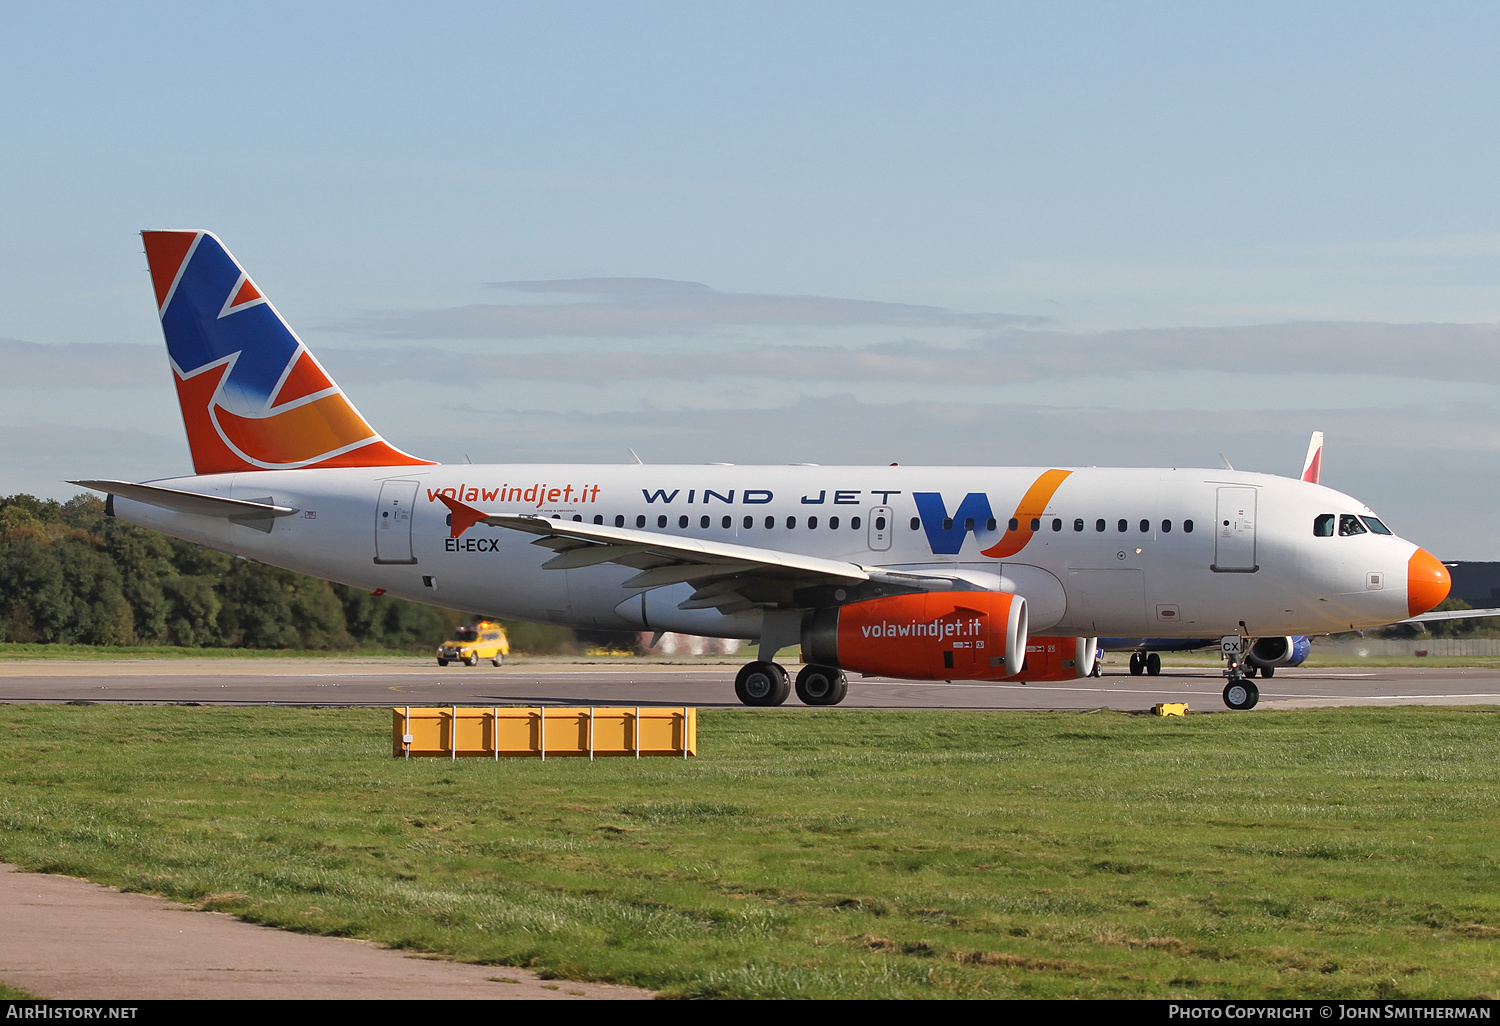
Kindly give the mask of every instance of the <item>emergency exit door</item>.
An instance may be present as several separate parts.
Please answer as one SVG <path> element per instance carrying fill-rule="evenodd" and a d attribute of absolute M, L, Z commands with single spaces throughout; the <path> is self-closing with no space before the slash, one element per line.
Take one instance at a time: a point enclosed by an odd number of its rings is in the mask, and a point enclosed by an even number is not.
<path fill-rule="evenodd" d="M 412 541 L 412 521 L 419 483 L 415 481 L 383 481 L 375 515 L 375 564 L 416 564 L 417 560 L 414 555 Z"/>
<path fill-rule="evenodd" d="M 1255 572 L 1258 568 L 1256 561 L 1256 538 L 1255 533 L 1257 489 L 1250 487 L 1227 486 L 1217 488 L 1217 515 L 1215 523 L 1215 559 L 1211 569 L 1217 572 Z"/>

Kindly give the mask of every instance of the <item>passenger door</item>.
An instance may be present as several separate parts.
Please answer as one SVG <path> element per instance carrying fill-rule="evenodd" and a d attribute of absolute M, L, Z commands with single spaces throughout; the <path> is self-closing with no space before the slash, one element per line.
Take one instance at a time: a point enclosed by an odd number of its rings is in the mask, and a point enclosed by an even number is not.
<path fill-rule="evenodd" d="M 383 481 L 375 516 L 375 564 L 417 564 L 412 545 L 412 520 L 419 483 L 415 481 Z"/>
<path fill-rule="evenodd" d="M 1257 571 L 1255 525 L 1256 517 L 1257 489 L 1252 487 L 1226 486 L 1217 488 L 1217 504 L 1215 558 L 1211 569 L 1217 572 L 1253 572 Z"/>

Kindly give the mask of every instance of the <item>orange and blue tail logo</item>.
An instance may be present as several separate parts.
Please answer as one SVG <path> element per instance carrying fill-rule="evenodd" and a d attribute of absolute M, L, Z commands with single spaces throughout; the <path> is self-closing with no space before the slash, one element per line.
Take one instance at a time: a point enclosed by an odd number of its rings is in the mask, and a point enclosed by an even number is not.
<path fill-rule="evenodd" d="M 416 465 L 429 463 L 390 446 L 367 423 L 220 241 L 205 231 L 147 231 L 142 234 L 196 473 L 204 474 L 263 469 Z"/>

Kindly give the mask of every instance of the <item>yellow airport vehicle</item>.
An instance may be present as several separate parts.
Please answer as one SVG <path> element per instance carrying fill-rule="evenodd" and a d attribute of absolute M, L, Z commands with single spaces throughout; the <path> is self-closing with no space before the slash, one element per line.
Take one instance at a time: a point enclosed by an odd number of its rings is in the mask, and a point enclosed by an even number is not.
<path fill-rule="evenodd" d="M 437 661 L 440 666 L 446 666 L 451 661 L 462 662 L 469 666 L 477 666 L 481 659 L 489 659 L 495 667 L 501 666 L 504 658 L 510 651 L 508 638 L 501 624 L 481 620 L 477 625 L 458 627 L 453 636 L 437 649 Z"/>

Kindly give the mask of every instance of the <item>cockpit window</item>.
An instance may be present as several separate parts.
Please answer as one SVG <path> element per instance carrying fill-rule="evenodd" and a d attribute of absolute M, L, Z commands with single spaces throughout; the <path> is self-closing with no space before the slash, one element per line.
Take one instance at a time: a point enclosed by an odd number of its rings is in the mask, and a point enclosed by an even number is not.
<path fill-rule="evenodd" d="M 1313 533 L 1315 537 L 1334 537 L 1336 518 L 1334 514 L 1324 513 L 1316 516 L 1314 520 Z"/>
<path fill-rule="evenodd" d="M 1371 532 L 1382 535 L 1392 535 L 1393 533 L 1380 519 L 1372 516 L 1361 516 L 1360 518 L 1369 528 Z"/>
<path fill-rule="evenodd" d="M 1343 513 L 1339 518 L 1339 536 L 1346 537 L 1369 533 L 1357 516 Z"/>

